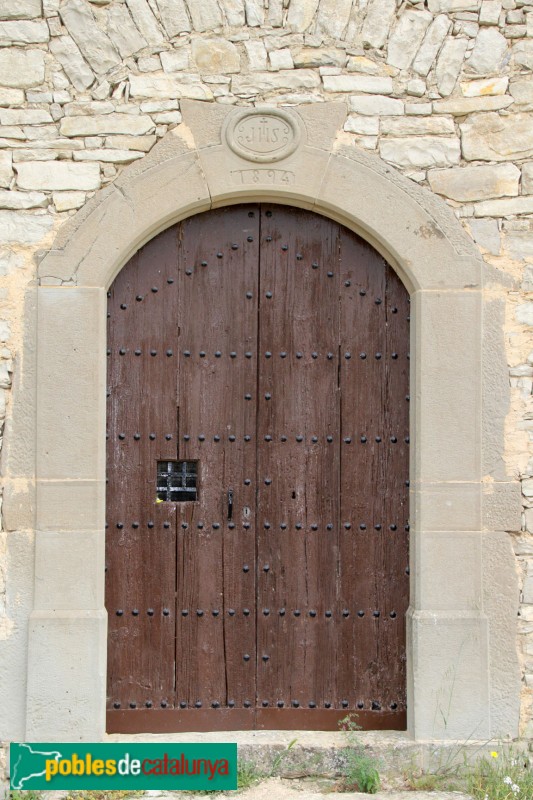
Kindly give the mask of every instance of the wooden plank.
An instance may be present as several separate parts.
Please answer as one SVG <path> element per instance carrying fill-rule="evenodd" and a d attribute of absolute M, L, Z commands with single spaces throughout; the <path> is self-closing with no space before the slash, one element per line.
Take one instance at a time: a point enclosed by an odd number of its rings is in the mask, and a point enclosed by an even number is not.
<path fill-rule="evenodd" d="M 336 608 L 336 576 L 338 568 L 338 442 L 336 434 L 339 422 L 338 357 L 338 226 L 328 220 L 297 209 L 267 205 L 262 207 L 259 321 L 258 436 L 258 704 L 335 704 L 335 628 L 329 615 Z"/>
<path fill-rule="evenodd" d="M 200 476 L 199 502 L 179 504 L 177 593 L 178 597 L 176 681 L 178 704 L 202 708 L 216 704 L 241 706 L 255 702 L 255 503 L 257 328 L 257 282 L 259 215 L 257 206 L 242 206 L 221 209 L 191 218 L 180 224 L 179 271 L 180 300 L 179 393 L 180 458 L 198 460 Z M 228 518 L 228 494 L 232 492 L 232 519 Z"/>
<path fill-rule="evenodd" d="M 169 733 L 182 731 L 191 732 L 234 731 L 254 729 L 273 730 L 316 730 L 333 731 L 338 730 L 345 713 L 339 710 L 279 709 L 260 709 L 182 710 L 178 709 L 125 711 L 107 712 L 107 732 L 112 733 Z M 392 713 L 363 712 L 358 718 L 362 730 L 406 730 L 406 712 Z"/>
<path fill-rule="evenodd" d="M 175 458 L 177 437 L 175 409 L 176 400 L 177 298 L 175 286 L 166 282 L 176 270 L 177 241 L 175 229 L 168 229 L 142 248 L 120 272 L 109 292 L 108 339 L 108 467 L 106 561 L 106 605 L 109 615 L 108 676 L 108 706 L 174 704 L 175 570 L 176 533 L 174 508 L 155 504 L 156 471 L 158 458 Z"/>

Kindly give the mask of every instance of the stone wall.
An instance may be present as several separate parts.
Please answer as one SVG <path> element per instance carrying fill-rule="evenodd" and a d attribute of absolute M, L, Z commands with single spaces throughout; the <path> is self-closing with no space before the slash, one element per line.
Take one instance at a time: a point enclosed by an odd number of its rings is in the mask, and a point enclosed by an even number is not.
<path fill-rule="evenodd" d="M 523 733 L 533 738 L 533 461 L 531 452 L 533 364 L 533 113 L 533 0 L 428 0 L 398 3 L 392 0 L 124 0 L 0 0 L 0 294 L 6 314 L 0 324 L 0 413 L 2 421 L 12 413 L 11 378 L 24 379 L 22 308 L 26 290 L 36 279 L 36 264 L 63 222 L 132 162 L 143 158 L 167 132 L 181 123 L 180 99 L 188 98 L 210 103 L 292 105 L 342 99 L 347 105 L 343 142 L 378 154 L 384 161 L 444 199 L 451 206 L 482 252 L 486 265 L 486 299 L 503 305 L 501 333 L 507 348 L 512 403 L 506 411 L 506 443 L 498 474 L 486 474 L 487 484 L 506 475 L 523 479 L 523 531 L 511 531 L 522 585 L 519 638 L 523 667 Z M 22 570 L 22 554 L 30 552 L 29 536 L 6 513 L 0 541 L 0 639 L 25 632 L 17 621 L 22 601 L 5 577 L 6 568 Z M 17 480 L 4 462 L 6 492 L 12 492 Z"/>

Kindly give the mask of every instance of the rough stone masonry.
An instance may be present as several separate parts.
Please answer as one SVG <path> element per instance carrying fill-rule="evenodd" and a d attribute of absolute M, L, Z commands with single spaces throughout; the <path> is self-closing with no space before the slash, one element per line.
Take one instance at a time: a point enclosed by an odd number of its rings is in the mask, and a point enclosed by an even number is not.
<path fill-rule="evenodd" d="M 523 530 L 511 531 L 521 578 L 519 641 L 523 670 L 522 733 L 533 739 L 533 426 L 533 78 L 533 0 L 139 0 L 0 0 L 0 297 L 4 311 L 0 325 L 0 417 L 9 420 L 13 401 L 10 390 L 14 370 L 25 370 L 21 354 L 24 289 L 36 280 L 36 264 L 65 220 L 120 174 L 124 166 L 142 158 L 168 130 L 181 124 L 180 99 L 185 98 L 232 105 L 295 105 L 336 99 L 346 101 L 345 136 L 352 146 L 377 153 L 385 162 L 444 199 L 478 245 L 491 278 L 487 283 L 486 299 L 505 300 L 504 328 L 511 392 L 502 469 L 523 481 Z M 0 640 L 13 634 L 13 608 L 21 600 L 10 587 L 10 573 L 18 567 L 7 558 L 9 537 L 30 537 L 30 531 L 14 530 L 8 515 L 4 515 L 0 544 Z M 9 666 L 0 664 L 0 683 Z"/>

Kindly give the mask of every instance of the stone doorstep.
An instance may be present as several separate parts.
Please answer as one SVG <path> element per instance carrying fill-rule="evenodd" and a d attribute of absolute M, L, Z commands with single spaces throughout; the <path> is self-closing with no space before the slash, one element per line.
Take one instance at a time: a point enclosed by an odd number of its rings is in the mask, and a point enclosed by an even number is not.
<path fill-rule="evenodd" d="M 341 773 L 344 760 L 342 750 L 349 744 L 343 732 L 258 730 L 250 731 L 160 734 L 112 734 L 105 737 L 106 742 L 196 743 L 237 743 L 240 761 L 253 763 L 259 771 L 269 773 L 275 758 L 280 762 L 276 774 L 289 777 L 294 774 L 299 777 L 327 775 L 334 777 Z M 381 761 L 380 773 L 391 778 L 399 777 L 405 769 L 433 772 L 461 765 L 496 750 L 500 752 L 508 746 L 527 750 L 527 743 L 483 741 L 470 739 L 466 741 L 413 741 L 405 732 L 389 731 L 362 731 L 350 734 L 351 741 L 362 743 L 366 750 Z M 412 791 L 408 796 L 414 799 Z"/>

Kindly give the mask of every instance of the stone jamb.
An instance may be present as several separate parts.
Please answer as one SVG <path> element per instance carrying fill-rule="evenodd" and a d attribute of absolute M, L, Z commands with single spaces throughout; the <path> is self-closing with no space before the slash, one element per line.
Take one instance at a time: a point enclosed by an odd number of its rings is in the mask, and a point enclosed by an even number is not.
<path fill-rule="evenodd" d="M 506 653 L 504 671 L 502 648 L 516 648 L 511 614 L 501 617 L 486 596 L 499 568 L 498 589 L 509 611 L 516 586 L 507 538 L 500 533 L 491 503 L 485 516 L 482 439 L 499 434 L 482 428 L 483 298 L 481 256 L 443 201 L 398 174 L 378 159 L 346 145 L 340 132 L 346 109 L 342 104 L 321 104 L 290 111 L 303 136 L 296 150 L 256 176 L 257 165 L 232 152 L 220 133 L 232 108 L 183 101 L 184 122 L 145 158 L 125 169 L 115 183 L 99 193 L 64 226 L 39 268 L 37 354 L 37 477 L 35 601 L 30 623 L 26 715 L 26 740 L 100 740 L 105 734 L 105 684 L 106 618 L 103 593 L 105 430 L 105 291 L 131 255 L 158 232 L 188 216 L 221 205 L 257 200 L 299 205 L 338 220 L 371 242 L 398 272 L 410 292 L 412 305 L 411 390 L 411 604 L 408 616 L 408 734 L 416 739 L 481 738 L 517 734 L 520 689 L 517 658 Z M 501 381 L 489 390 L 507 393 Z M 501 453 L 503 442 L 488 443 Z M 495 356 L 504 361 L 503 346 Z"/>

